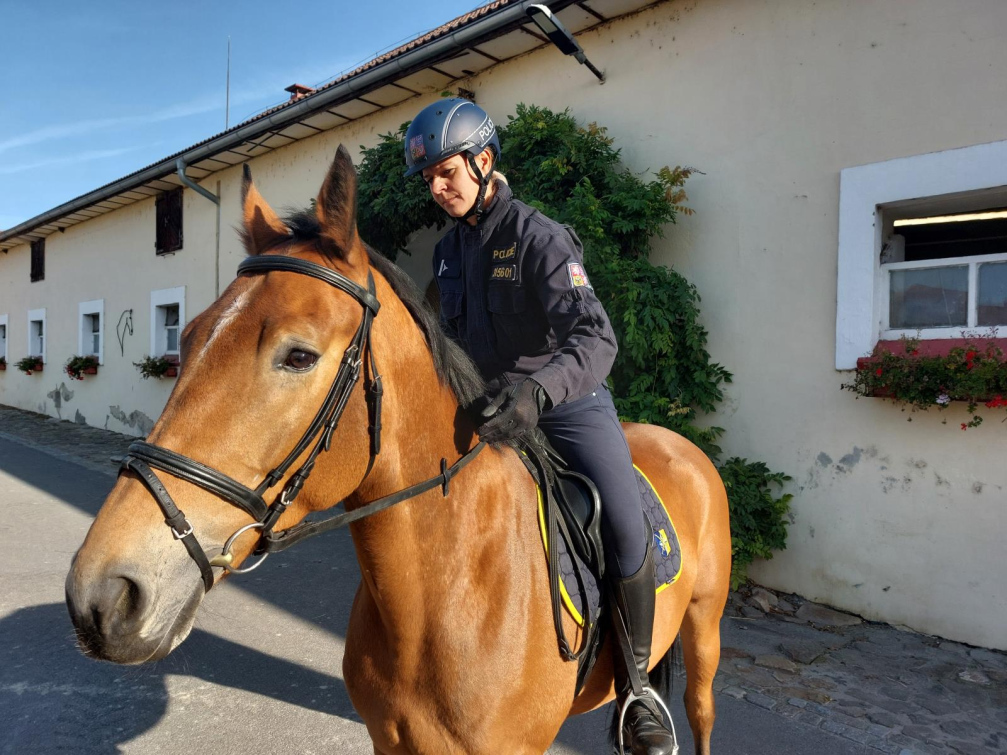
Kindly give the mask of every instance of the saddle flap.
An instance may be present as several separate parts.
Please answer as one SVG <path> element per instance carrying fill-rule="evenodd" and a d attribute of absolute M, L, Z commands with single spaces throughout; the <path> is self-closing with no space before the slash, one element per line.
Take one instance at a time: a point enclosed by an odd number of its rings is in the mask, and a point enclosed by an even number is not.
<path fill-rule="evenodd" d="M 570 546 L 583 561 L 600 577 L 604 577 L 604 563 L 600 524 L 601 516 L 601 500 L 596 487 L 592 481 L 584 475 L 562 468 L 555 468 L 554 495 L 561 513 L 565 520 L 571 541 Z"/>

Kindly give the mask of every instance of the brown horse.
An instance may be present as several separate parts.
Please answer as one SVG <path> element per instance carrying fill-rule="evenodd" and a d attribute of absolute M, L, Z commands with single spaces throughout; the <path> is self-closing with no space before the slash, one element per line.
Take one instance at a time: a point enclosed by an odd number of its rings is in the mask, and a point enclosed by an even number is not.
<path fill-rule="evenodd" d="M 606 647 L 581 693 L 574 699 L 576 664 L 562 661 L 552 620 L 547 569 L 537 518 L 535 485 L 511 447 L 487 447 L 452 480 L 446 499 L 439 487 L 350 525 L 362 577 L 348 626 L 343 667 L 347 691 L 368 729 L 376 754 L 541 754 L 550 746 L 566 717 L 594 709 L 613 698 L 612 659 Z M 478 442 L 473 425 L 459 405 L 476 397 L 481 386 L 470 362 L 443 335 L 402 272 L 367 249 L 357 235 L 355 220 L 356 176 L 348 154 L 340 147 L 313 210 L 280 219 L 245 177 L 243 234 L 249 255 L 281 255 L 316 262 L 365 287 L 370 274 L 381 306 L 370 333 L 371 352 L 383 369 L 383 448 L 371 459 L 370 412 L 362 386 L 351 392 L 327 453 L 319 455 L 314 473 L 276 526 L 287 527 L 345 498 L 346 511 L 439 474 L 440 459 L 456 460 Z M 219 299 L 187 326 L 182 337 L 183 371 L 149 440 L 254 487 L 296 445 L 332 385 L 343 354 L 362 322 L 361 303 L 320 280 L 275 270 L 236 278 Z M 135 664 L 164 657 L 187 636 L 206 590 L 192 558 L 174 540 L 147 488 L 133 469 L 124 470 L 76 555 L 66 581 L 67 604 L 85 653 L 118 663 Z M 655 485 L 673 518 L 682 546 L 683 570 L 680 580 L 658 596 L 652 666 L 665 656 L 680 633 L 687 673 L 686 706 L 698 753 L 707 753 L 714 719 L 713 679 L 720 658 L 719 623 L 728 591 L 731 551 L 725 490 L 716 469 L 699 449 L 666 429 L 630 424 L 624 427 L 635 461 Z M 159 477 L 207 551 L 218 554 L 228 536 L 251 521 L 248 514 L 203 488 L 168 473 Z M 258 539 L 249 531 L 234 545 L 234 565 L 249 557 Z M 568 618 L 567 634 L 576 641 L 578 628 Z"/>

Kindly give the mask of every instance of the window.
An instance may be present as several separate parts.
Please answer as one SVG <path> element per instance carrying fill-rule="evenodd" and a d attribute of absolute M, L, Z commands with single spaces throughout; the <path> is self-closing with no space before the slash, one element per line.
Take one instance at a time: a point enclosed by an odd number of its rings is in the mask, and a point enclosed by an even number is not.
<path fill-rule="evenodd" d="M 7 345 L 8 314 L 0 315 L 0 356 L 7 362 L 9 362 L 9 358 L 8 354 Z"/>
<path fill-rule="evenodd" d="M 179 347 L 178 341 L 179 337 L 178 331 L 179 327 L 179 309 L 178 305 L 169 305 L 158 309 L 163 309 L 164 327 L 166 343 L 165 344 L 165 353 L 178 355 Z"/>
<path fill-rule="evenodd" d="M 30 310 L 28 314 L 28 355 L 40 357 L 44 364 L 46 353 L 46 310 L 44 309 Z"/>
<path fill-rule="evenodd" d="M 38 239 L 31 242 L 31 255 L 30 282 L 35 282 L 44 280 L 45 274 L 45 239 Z"/>
<path fill-rule="evenodd" d="M 883 215 L 886 225 L 891 221 L 892 229 L 880 255 L 881 295 L 887 295 L 888 305 L 882 307 L 881 338 L 888 339 L 919 334 L 928 337 L 958 337 L 963 330 L 1007 325 L 1007 210 L 997 209 L 991 211 L 893 220 Z M 972 200 L 982 202 L 981 194 Z"/>
<path fill-rule="evenodd" d="M 153 291 L 151 295 L 151 346 L 150 355 L 155 356 L 178 356 L 180 352 L 180 335 L 185 326 L 184 287 Z"/>
<path fill-rule="evenodd" d="M 103 363 L 103 338 L 104 316 L 104 300 L 99 300 L 79 303 L 79 321 L 78 354 L 96 356 L 100 364 Z"/>
<path fill-rule="evenodd" d="M 931 339 L 961 338 L 964 330 L 981 336 L 1007 325 L 1007 209 L 1007 140 L 843 169 L 840 186 L 836 340 L 836 370 L 854 369 L 857 358 L 868 355 L 880 339 L 897 339 L 903 335 Z"/>
<path fill-rule="evenodd" d="M 155 201 L 156 211 L 156 229 L 155 250 L 158 255 L 172 253 L 182 248 L 183 243 L 182 224 L 182 206 L 183 188 L 160 194 Z"/>

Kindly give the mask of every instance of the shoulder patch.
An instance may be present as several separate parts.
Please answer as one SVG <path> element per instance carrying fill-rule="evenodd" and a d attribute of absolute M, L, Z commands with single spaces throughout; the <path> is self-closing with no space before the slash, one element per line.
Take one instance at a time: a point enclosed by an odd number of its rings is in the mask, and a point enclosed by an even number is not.
<path fill-rule="evenodd" d="M 579 263 L 568 263 L 568 270 L 571 287 L 586 287 L 593 290 L 583 266 Z"/>

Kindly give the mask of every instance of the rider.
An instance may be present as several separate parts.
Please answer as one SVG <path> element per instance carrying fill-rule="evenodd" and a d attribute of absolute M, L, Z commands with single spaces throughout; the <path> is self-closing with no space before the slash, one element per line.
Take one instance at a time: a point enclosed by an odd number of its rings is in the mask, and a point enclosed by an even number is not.
<path fill-rule="evenodd" d="M 490 405 L 498 410 L 478 428 L 481 440 L 492 443 L 510 440 L 538 426 L 573 470 L 588 475 L 597 485 L 602 501 L 602 530 L 611 595 L 628 631 L 628 643 L 642 685 L 647 688 L 655 604 L 654 565 L 649 553 L 653 534 L 645 517 L 628 446 L 605 382 L 617 352 L 615 334 L 584 269 L 582 245 L 574 232 L 514 198 L 505 178 L 493 169 L 502 152 L 494 124 L 482 108 L 465 99 L 444 99 L 424 108 L 410 124 L 405 139 L 406 177 L 421 173 L 435 201 L 458 222 L 435 247 L 434 272 L 439 287 L 442 322 L 450 336 L 467 351 L 488 381 Z M 671 754 L 674 741 L 654 702 L 635 701 L 627 712 L 625 733 L 634 754 Z M 624 651 L 616 654 L 616 689 L 620 705 L 632 688 Z"/>

